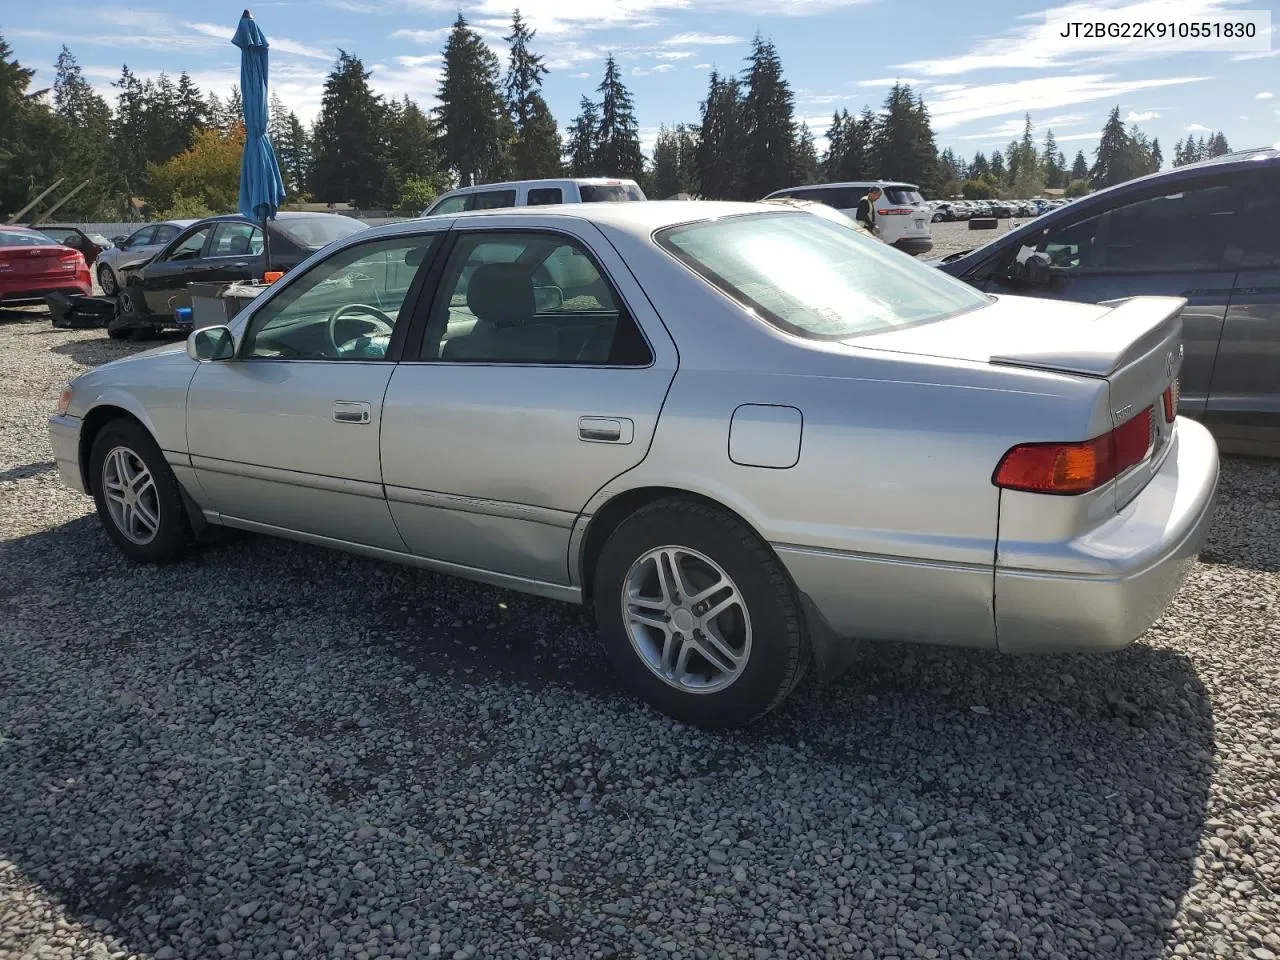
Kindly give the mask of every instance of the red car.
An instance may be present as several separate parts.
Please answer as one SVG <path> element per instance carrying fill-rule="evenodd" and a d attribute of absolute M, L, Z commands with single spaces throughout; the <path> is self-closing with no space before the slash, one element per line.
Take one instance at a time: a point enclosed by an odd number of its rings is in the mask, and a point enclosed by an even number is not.
<path fill-rule="evenodd" d="M 80 252 L 63 245 L 39 232 L 25 227 L 0 224 L 0 304 L 40 303 L 47 294 L 57 292 L 92 296 L 92 281 L 88 265 Z"/>

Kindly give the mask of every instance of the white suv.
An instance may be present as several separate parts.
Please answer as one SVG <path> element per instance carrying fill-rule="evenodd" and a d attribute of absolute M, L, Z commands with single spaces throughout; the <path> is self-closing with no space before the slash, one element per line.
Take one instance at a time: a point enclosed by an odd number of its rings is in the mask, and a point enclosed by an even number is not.
<path fill-rule="evenodd" d="M 493 183 L 459 188 L 444 194 L 422 212 L 421 216 L 460 213 L 464 211 L 568 203 L 643 201 L 648 199 L 634 180 L 611 178 L 576 178 L 572 179 L 549 179 Z"/>
<path fill-rule="evenodd" d="M 764 199 L 791 198 L 815 201 L 832 207 L 852 218 L 856 216 L 859 201 L 874 187 L 879 187 L 883 194 L 876 206 L 875 221 L 881 240 L 911 254 L 926 253 L 932 249 L 931 226 L 932 212 L 922 197 L 916 185 L 892 181 L 864 181 L 801 186 L 776 191 Z"/>

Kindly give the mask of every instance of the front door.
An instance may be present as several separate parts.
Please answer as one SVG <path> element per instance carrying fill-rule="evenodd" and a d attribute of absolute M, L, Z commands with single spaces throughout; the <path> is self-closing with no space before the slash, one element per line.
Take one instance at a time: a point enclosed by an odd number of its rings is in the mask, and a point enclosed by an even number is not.
<path fill-rule="evenodd" d="M 1131 195 L 1122 204 L 1078 222 L 1058 221 L 1017 252 L 1019 257 L 1035 252 L 1046 255 L 1052 264 L 1047 284 L 1010 279 L 1005 263 L 978 285 L 995 292 L 1095 303 L 1136 296 L 1170 296 L 1187 298 L 1182 315 L 1185 354 L 1181 377 L 1181 412 L 1203 418 L 1223 324 L 1237 274 L 1230 247 L 1242 220 L 1241 193 L 1235 184 L 1216 179 L 1170 193 L 1171 187 L 1155 187 L 1140 199 Z"/>
<path fill-rule="evenodd" d="M 164 316 L 172 316 L 179 307 L 190 306 L 190 297 L 186 284 L 195 279 L 208 241 L 214 229 L 215 223 L 191 228 L 176 240 L 171 247 L 164 251 L 142 269 L 142 286 L 147 312 Z"/>
<path fill-rule="evenodd" d="M 494 216 L 473 229 L 455 230 L 416 360 L 408 354 L 391 379 L 383 415 L 382 450 L 383 477 L 393 516 L 411 552 L 440 562 L 538 584 L 569 585 L 569 541 L 576 518 L 598 489 L 645 459 L 677 360 L 674 344 L 619 256 L 592 225 Z"/>
<path fill-rule="evenodd" d="M 229 520 L 276 532 L 290 532 L 397 551 L 405 550 L 383 495 L 378 436 L 383 427 L 383 400 L 417 297 L 416 277 L 427 268 L 444 223 L 433 231 L 373 240 L 340 249 L 276 291 L 239 324 L 236 359 L 202 363 L 192 381 L 187 400 L 187 435 L 193 466 L 210 507 Z"/>

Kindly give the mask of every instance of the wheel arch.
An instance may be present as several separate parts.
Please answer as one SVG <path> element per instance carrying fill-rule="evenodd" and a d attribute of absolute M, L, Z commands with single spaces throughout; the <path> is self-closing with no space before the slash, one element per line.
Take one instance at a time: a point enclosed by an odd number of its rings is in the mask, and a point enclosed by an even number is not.
<path fill-rule="evenodd" d="M 94 442 L 106 425 L 117 420 L 130 420 L 145 429 L 155 441 L 155 433 L 144 420 L 128 409 L 114 403 L 102 403 L 91 408 L 82 419 L 78 444 L 78 462 L 84 489 L 92 494 L 94 490 L 89 463 Z"/>

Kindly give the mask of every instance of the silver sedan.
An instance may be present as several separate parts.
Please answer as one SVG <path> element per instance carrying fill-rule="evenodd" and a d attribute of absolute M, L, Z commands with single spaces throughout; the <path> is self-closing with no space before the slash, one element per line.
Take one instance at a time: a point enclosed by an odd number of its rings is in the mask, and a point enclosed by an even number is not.
<path fill-rule="evenodd" d="M 188 341 L 99 367 L 68 385 L 50 431 L 64 481 L 94 498 L 106 532 L 129 559 L 173 562 L 191 542 L 228 527 L 291 538 L 594 607 L 601 639 L 622 680 L 648 703 L 682 720 L 715 727 L 746 724 L 778 706 L 808 671 L 830 678 L 848 667 L 855 638 L 882 638 L 1025 652 L 1117 650 L 1135 639 L 1161 614 L 1206 535 L 1218 478 L 1218 449 L 1201 425 L 1177 416 L 1182 300 L 1144 297 L 1100 307 L 984 294 L 826 217 L 774 205 L 649 202 L 503 210 L 417 220 L 363 232 L 318 252 L 224 326 L 196 330 Z"/>

